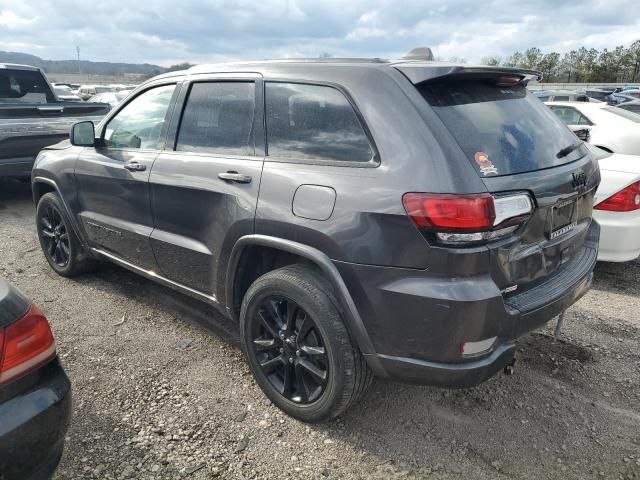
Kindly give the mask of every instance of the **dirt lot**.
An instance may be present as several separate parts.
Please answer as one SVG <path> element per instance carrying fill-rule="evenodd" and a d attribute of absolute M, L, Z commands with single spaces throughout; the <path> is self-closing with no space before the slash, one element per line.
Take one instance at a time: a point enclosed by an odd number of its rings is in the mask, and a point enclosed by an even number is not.
<path fill-rule="evenodd" d="M 598 264 L 593 290 L 568 312 L 562 340 L 556 343 L 546 329 L 521 340 L 515 376 L 499 376 L 474 389 L 454 391 L 376 381 L 363 402 L 339 420 L 311 427 L 286 417 L 268 402 L 251 378 L 239 346 L 237 327 L 208 307 L 119 268 L 106 265 L 95 274 L 71 280 L 56 276 L 46 264 L 37 242 L 28 185 L 0 182 L 0 273 L 29 296 L 49 315 L 57 340 L 59 353 L 74 387 L 74 414 L 57 479 L 134 479 L 375 478 L 583 479 L 587 478 L 640 479 L 640 264 Z"/>

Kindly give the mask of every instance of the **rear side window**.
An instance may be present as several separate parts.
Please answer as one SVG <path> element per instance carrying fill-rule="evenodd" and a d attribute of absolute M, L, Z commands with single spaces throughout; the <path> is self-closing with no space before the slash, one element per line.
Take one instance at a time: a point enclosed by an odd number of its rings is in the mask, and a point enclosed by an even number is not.
<path fill-rule="evenodd" d="M 579 147 L 565 156 L 559 152 L 576 143 L 576 138 L 547 106 L 526 91 L 523 85 L 507 87 L 495 85 L 495 81 L 490 79 L 471 79 L 449 78 L 449 79 L 419 84 L 417 88 L 455 139 L 480 176 L 508 175 L 538 170 L 567 163 L 583 156 L 587 150 Z"/>
<path fill-rule="evenodd" d="M 326 86 L 272 82 L 266 84 L 266 121 L 268 145 L 268 155 L 287 159 L 365 162 L 372 160 L 373 153 L 367 137 L 352 106 L 344 95 L 337 89 Z"/>
<path fill-rule="evenodd" d="M 37 103 L 46 103 L 55 101 L 51 92 L 42 75 L 38 71 L 0 69 L 0 101 L 4 102 Z"/>
<path fill-rule="evenodd" d="M 234 155 L 245 155 L 253 153 L 253 148 L 251 138 L 255 101 L 255 88 L 253 82 L 205 82 L 193 84 L 190 91 L 184 111 L 177 140 L 176 150 L 200 153 L 212 153 Z"/>
<path fill-rule="evenodd" d="M 582 114 L 576 109 L 572 107 L 558 106 L 551 105 L 550 108 L 565 124 L 570 125 L 592 125 L 592 123 L 587 117 Z"/>

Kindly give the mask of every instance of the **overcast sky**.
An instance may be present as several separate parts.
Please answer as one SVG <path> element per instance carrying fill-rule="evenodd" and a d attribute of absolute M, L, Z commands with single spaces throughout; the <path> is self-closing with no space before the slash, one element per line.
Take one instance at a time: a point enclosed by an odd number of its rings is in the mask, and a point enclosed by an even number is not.
<path fill-rule="evenodd" d="M 358 56 L 395 58 L 416 46 L 430 46 L 438 58 L 462 57 L 473 63 L 488 55 L 506 56 L 515 50 L 536 46 L 543 50 L 564 52 L 582 46 L 600 48 L 627 45 L 640 37 L 640 9 L 636 0 L 519 1 L 427 0 L 378 0 L 132 0 L 126 1 L 100 0 L 0 0 L 0 50 L 18 51 L 37 55 L 46 59 L 75 59 L 75 46 L 80 45 L 82 59 L 99 61 L 149 62 L 166 66 L 185 61 L 196 63 L 235 59 L 255 59 L 308 56 L 315 57 L 325 52 L 335 56 Z"/>

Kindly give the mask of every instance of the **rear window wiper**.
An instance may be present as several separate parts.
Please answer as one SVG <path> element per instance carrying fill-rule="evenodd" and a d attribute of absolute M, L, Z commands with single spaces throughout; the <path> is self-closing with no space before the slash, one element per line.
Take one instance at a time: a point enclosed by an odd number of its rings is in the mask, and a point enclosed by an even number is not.
<path fill-rule="evenodd" d="M 573 144 L 564 148 L 559 151 L 556 155 L 557 158 L 562 158 L 566 156 L 578 148 L 582 145 L 582 141 L 577 143 Z"/>

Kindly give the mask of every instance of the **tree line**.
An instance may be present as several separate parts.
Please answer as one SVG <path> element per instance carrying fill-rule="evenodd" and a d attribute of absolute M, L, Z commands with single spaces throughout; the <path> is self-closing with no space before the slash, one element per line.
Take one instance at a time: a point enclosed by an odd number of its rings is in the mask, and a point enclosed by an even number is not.
<path fill-rule="evenodd" d="M 636 40 L 629 46 L 618 46 L 611 50 L 606 48 L 601 50 L 583 47 L 563 54 L 556 52 L 543 53 L 538 47 L 529 48 L 523 52 L 517 51 L 505 58 L 495 56 L 485 57 L 481 60 L 483 64 L 523 68 L 541 71 L 544 75 L 543 82 L 581 83 L 615 83 L 636 82 L 640 81 L 640 40 Z"/>

